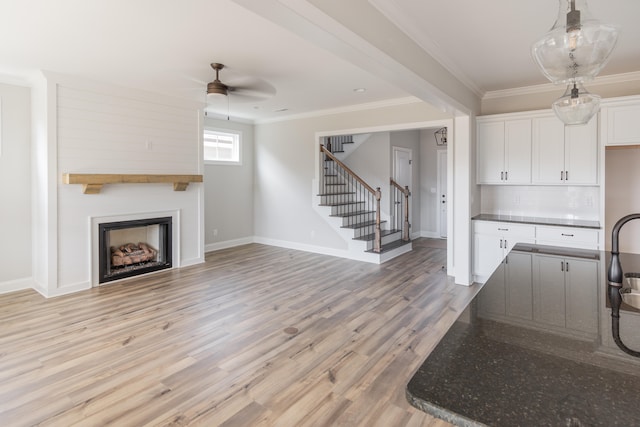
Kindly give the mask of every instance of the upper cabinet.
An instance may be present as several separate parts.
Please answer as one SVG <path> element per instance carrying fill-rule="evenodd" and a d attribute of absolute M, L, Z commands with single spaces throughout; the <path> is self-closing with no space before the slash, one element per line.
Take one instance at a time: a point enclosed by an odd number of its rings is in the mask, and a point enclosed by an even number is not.
<path fill-rule="evenodd" d="M 602 135 L 605 146 L 626 145 L 640 145 L 640 97 L 633 97 L 630 99 L 609 101 L 601 109 L 601 121 L 603 129 Z"/>
<path fill-rule="evenodd" d="M 533 119 L 533 151 L 532 168 L 533 172 L 532 183 L 543 185 L 598 185 L 598 144 L 597 119 L 593 119 L 585 126 L 566 126 L 554 116 Z"/>
<path fill-rule="evenodd" d="M 484 121 L 478 119 L 477 183 L 482 184 L 506 184 L 519 185 L 531 183 L 531 119 Z"/>
<path fill-rule="evenodd" d="M 537 111 L 528 113 L 518 113 L 481 117 L 477 119 L 477 184 L 512 185 L 598 185 L 599 152 L 598 121 L 595 117 L 589 124 L 582 126 L 566 126 L 550 111 Z"/>

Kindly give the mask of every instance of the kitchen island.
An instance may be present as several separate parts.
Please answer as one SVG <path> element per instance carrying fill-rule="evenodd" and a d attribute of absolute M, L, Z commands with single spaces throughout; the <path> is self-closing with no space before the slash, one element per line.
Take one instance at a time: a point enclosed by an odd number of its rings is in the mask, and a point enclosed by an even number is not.
<path fill-rule="evenodd" d="M 611 337 L 611 315 L 608 303 L 606 275 L 608 256 L 604 252 L 531 245 L 516 245 L 418 370 L 407 386 L 407 397 L 412 405 L 459 426 L 627 426 L 640 425 L 640 358 L 630 356 L 621 351 Z M 640 351 L 640 315 L 636 309 L 622 305 L 620 321 L 621 336 L 627 346 Z M 621 259 L 624 272 L 640 272 L 640 256 L 622 253 Z"/>

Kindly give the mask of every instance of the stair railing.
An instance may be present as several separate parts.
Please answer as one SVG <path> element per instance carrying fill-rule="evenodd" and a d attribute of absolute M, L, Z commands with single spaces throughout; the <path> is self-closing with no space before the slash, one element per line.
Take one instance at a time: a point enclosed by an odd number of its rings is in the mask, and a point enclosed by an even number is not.
<path fill-rule="evenodd" d="M 373 252 L 380 253 L 382 244 L 381 239 L 381 209 L 380 205 L 381 191 L 379 187 L 374 189 L 348 167 L 334 156 L 325 146 L 320 144 L 320 153 L 319 195 L 331 200 L 330 205 L 335 206 L 337 211 L 344 217 L 343 227 L 359 228 L 362 236 L 373 235 Z M 369 219 L 372 213 L 368 210 L 375 206 L 375 211 L 373 219 Z"/>
<path fill-rule="evenodd" d="M 409 232 L 410 227 L 409 218 L 409 197 L 411 194 L 408 186 L 403 187 L 391 178 L 390 181 L 392 198 L 392 202 L 394 207 L 394 215 L 392 228 L 402 230 L 402 241 L 410 241 Z"/>

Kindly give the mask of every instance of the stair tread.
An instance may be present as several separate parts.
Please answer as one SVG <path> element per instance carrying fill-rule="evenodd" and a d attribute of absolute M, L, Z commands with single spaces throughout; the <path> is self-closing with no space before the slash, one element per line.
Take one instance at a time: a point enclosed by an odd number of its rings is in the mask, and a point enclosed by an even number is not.
<path fill-rule="evenodd" d="M 366 241 L 371 241 L 375 239 L 375 233 L 371 233 L 373 234 L 370 234 L 358 237 L 354 237 L 353 240 Z M 386 237 L 386 236 L 401 232 L 401 230 L 396 229 L 393 229 L 389 230 L 381 230 L 381 237 Z"/>
<path fill-rule="evenodd" d="M 381 251 L 378 253 L 381 253 L 395 249 L 403 246 L 412 243 L 410 239 L 409 241 L 404 241 L 400 239 L 386 244 L 381 245 Z M 368 250 L 365 252 L 373 253 L 377 253 L 372 250 Z"/>
<path fill-rule="evenodd" d="M 355 194 L 355 192 L 339 192 L 337 193 L 322 193 L 317 195 L 320 196 L 329 196 L 344 195 L 348 195 Z"/>
<path fill-rule="evenodd" d="M 369 211 L 363 210 L 365 211 L 358 211 L 341 213 L 330 215 L 330 217 L 347 217 L 360 215 L 371 214 L 375 214 L 375 211 L 367 210 Z"/>
<path fill-rule="evenodd" d="M 373 221 L 367 221 L 360 223 L 342 226 L 341 227 L 341 228 L 352 229 L 362 228 L 366 227 L 373 226 L 377 223 L 374 219 Z M 387 222 L 383 220 L 384 221 L 380 221 L 381 224 Z"/>
<path fill-rule="evenodd" d="M 332 207 L 343 206 L 359 204 L 363 204 L 366 202 L 362 201 L 354 201 L 350 202 L 344 202 L 328 204 L 319 204 L 319 206 L 327 206 Z"/>

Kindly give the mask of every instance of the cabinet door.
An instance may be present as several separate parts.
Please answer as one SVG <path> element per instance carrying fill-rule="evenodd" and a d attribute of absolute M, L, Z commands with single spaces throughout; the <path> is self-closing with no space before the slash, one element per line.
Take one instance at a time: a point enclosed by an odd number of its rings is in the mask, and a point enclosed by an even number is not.
<path fill-rule="evenodd" d="M 532 258 L 531 254 L 513 252 L 508 254 L 505 260 L 506 296 L 506 315 L 512 317 L 529 320 L 533 320 L 533 298 L 532 275 Z"/>
<path fill-rule="evenodd" d="M 581 126 L 567 126 L 565 130 L 565 180 L 567 185 L 594 185 L 598 183 L 598 144 L 597 119 L 593 118 L 587 125 Z"/>
<path fill-rule="evenodd" d="M 491 275 L 501 263 L 505 253 L 503 247 L 502 247 L 504 240 L 499 236 L 480 233 L 474 233 L 474 274 L 481 277 L 487 277 Z"/>
<path fill-rule="evenodd" d="M 503 120 L 498 122 L 478 123 L 477 148 L 477 184 L 499 184 L 503 183 L 504 173 L 504 145 L 505 141 L 504 124 Z"/>
<path fill-rule="evenodd" d="M 585 260 L 572 259 L 565 261 L 566 307 L 566 327 L 570 329 L 593 334 L 598 332 L 598 304 L 597 302 L 598 266 L 597 262 Z"/>
<path fill-rule="evenodd" d="M 534 320 L 543 323 L 555 326 L 565 327 L 565 286 L 564 259 L 556 257 L 539 255 L 535 257 L 533 273 L 534 285 Z"/>
<path fill-rule="evenodd" d="M 565 128 L 564 124 L 555 117 L 549 117 L 547 118 L 537 118 L 533 120 L 533 159 L 532 163 L 533 171 L 532 182 L 535 184 L 564 184 L 564 150 Z"/>
<path fill-rule="evenodd" d="M 505 184 L 531 184 L 531 170 L 532 130 L 532 121 L 529 119 L 522 120 L 516 120 L 506 121 L 504 126 L 505 132 Z"/>
<path fill-rule="evenodd" d="M 640 103 L 635 102 L 625 105 L 603 107 L 602 112 L 602 119 L 606 128 L 606 138 L 605 145 L 635 145 L 640 144 Z"/>

